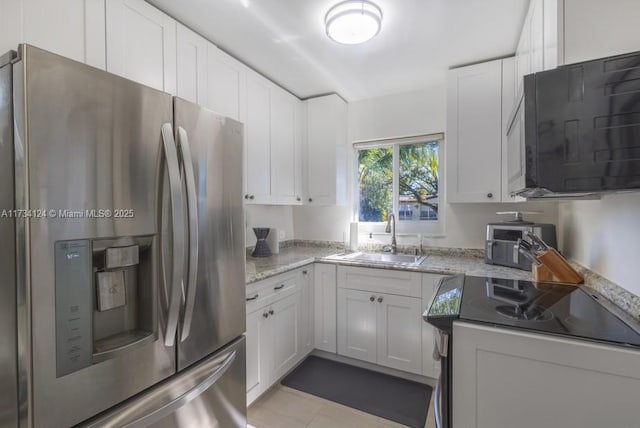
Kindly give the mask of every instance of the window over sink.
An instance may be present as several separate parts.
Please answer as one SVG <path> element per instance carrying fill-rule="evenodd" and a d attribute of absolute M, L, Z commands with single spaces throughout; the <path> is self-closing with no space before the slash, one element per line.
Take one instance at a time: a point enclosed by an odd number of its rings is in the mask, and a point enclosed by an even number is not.
<path fill-rule="evenodd" d="M 413 137 L 379 140 L 354 143 L 356 168 L 356 185 L 354 203 L 358 220 L 366 231 L 377 232 L 388 220 L 391 213 L 395 214 L 399 233 L 420 233 L 430 235 L 442 233 L 442 213 L 440 209 L 441 179 L 441 147 L 444 137 L 443 133 Z"/>

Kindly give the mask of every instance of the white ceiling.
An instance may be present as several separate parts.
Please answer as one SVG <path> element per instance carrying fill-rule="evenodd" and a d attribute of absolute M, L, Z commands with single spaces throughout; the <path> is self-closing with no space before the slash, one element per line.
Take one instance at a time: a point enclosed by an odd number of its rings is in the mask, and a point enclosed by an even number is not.
<path fill-rule="evenodd" d="M 447 68 L 513 54 L 529 0 L 374 0 L 383 10 L 382 30 L 374 39 L 362 45 L 346 46 L 331 41 L 324 33 L 323 21 L 326 11 L 338 0 L 146 0 L 210 40 L 222 49 L 302 98 L 336 91 L 349 101 L 405 92 L 442 84 Z"/>

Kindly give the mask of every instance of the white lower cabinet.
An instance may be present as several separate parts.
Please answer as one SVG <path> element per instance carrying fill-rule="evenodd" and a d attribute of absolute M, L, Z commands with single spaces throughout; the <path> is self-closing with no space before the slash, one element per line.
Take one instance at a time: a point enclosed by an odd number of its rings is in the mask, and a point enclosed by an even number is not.
<path fill-rule="evenodd" d="M 338 315 L 338 354 L 374 363 L 377 363 L 377 307 L 374 295 L 370 292 L 342 288 L 337 291 Z"/>
<path fill-rule="evenodd" d="M 336 353 L 337 349 L 336 340 L 336 287 L 337 283 L 336 274 L 336 265 L 330 264 L 315 264 L 314 269 L 314 334 L 315 348 L 321 350 L 328 352 Z"/>
<path fill-rule="evenodd" d="M 273 346 L 273 379 L 278 379 L 294 366 L 301 354 L 299 333 L 301 321 L 301 308 L 300 291 L 287 297 L 278 301 L 269 307 L 268 313 L 270 317 L 266 319 L 269 331 L 267 337 L 272 336 L 271 343 L 267 346 Z"/>
<path fill-rule="evenodd" d="M 270 367 L 272 366 L 271 361 L 273 357 L 272 352 L 269 352 L 267 343 L 269 342 L 266 319 L 263 315 L 263 310 L 258 310 L 247 314 L 246 348 L 247 370 L 247 405 L 252 402 L 264 391 L 268 388 Z"/>
<path fill-rule="evenodd" d="M 338 354 L 417 374 L 422 374 L 422 301 L 420 297 L 420 274 L 416 273 L 347 267 L 340 266 L 338 270 L 337 313 L 337 332 Z M 411 290 L 415 287 L 401 287 L 389 280 L 395 276 L 403 284 L 417 284 L 417 294 Z M 381 292 L 381 290 L 402 290 L 406 290 L 409 295 L 399 295 Z M 379 278 L 367 281 L 366 278 Z"/>
<path fill-rule="evenodd" d="M 303 354 L 307 354 L 313 350 L 314 346 L 314 266 L 309 266 L 302 269 L 301 292 L 301 309 L 302 313 L 300 325 L 300 340 L 302 352 Z"/>
<path fill-rule="evenodd" d="M 312 350 L 313 344 L 311 329 L 313 312 L 308 309 L 312 306 L 313 283 L 308 277 L 313 268 L 303 268 L 270 278 L 251 285 L 247 289 L 247 329 L 246 333 L 247 349 L 247 403 L 250 404 L 298 363 Z"/>
<path fill-rule="evenodd" d="M 527 332 L 456 322 L 453 328 L 453 386 L 453 426 L 457 428 L 485 428 L 508 427 L 528 428 L 547 427 L 580 428 L 623 427 L 638 427 L 638 392 L 640 388 L 640 354 L 638 350 Z"/>
<path fill-rule="evenodd" d="M 422 326 L 421 311 L 421 298 L 391 295 L 379 295 L 375 301 L 378 305 L 377 324 L 377 364 L 417 374 L 422 374 L 421 330 Z"/>

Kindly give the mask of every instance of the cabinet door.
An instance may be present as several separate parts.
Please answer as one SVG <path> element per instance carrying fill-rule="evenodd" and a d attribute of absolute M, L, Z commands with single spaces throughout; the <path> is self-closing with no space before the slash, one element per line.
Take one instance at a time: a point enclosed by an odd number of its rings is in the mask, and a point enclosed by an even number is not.
<path fill-rule="evenodd" d="M 205 39 L 181 24 L 177 24 L 177 96 L 197 104 L 204 105 L 207 98 L 207 53 L 208 43 Z"/>
<path fill-rule="evenodd" d="M 146 85 L 172 94 L 176 94 L 176 22 L 171 18 L 142 0 L 107 0 L 106 5 L 106 15 L 107 71 L 111 72 Z"/>
<path fill-rule="evenodd" d="M 271 159 L 270 136 L 270 84 L 258 75 L 251 72 L 247 76 L 247 110 L 246 133 L 246 198 L 248 203 L 265 204 L 271 203 Z"/>
<path fill-rule="evenodd" d="M 601 0 L 563 0 L 564 10 L 564 15 L 560 25 L 564 25 L 564 64 L 570 64 L 610 56 L 623 54 L 640 50 L 640 33 L 638 29 L 638 18 L 640 14 L 640 2 L 633 0 L 619 0 L 605 3 Z"/>
<path fill-rule="evenodd" d="M 421 325 L 422 335 L 422 375 L 434 378 L 438 378 L 440 371 L 440 363 L 434 359 L 435 341 L 435 327 L 423 321 Z M 439 281 L 445 276 L 432 274 L 422 274 L 422 312 L 428 309 L 428 306 L 437 288 Z"/>
<path fill-rule="evenodd" d="M 377 325 L 377 363 L 381 365 L 418 374 L 422 374 L 422 306 L 420 298 L 390 295 L 378 295 L 375 304 L 378 308 Z"/>
<path fill-rule="evenodd" d="M 246 346 L 247 354 L 247 405 L 251 404 L 258 396 L 268 388 L 273 373 L 272 369 L 273 365 L 273 344 L 271 336 L 272 332 L 269 328 L 267 308 L 262 308 L 247 315 Z"/>
<path fill-rule="evenodd" d="M 19 44 L 23 42 L 23 27 L 22 23 L 23 11 L 22 2 L 19 2 L 11 0 L 0 0 L 0 52 L 5 53 L 10 50 L 16 50 Z M 52 3 L 47 1 L 47 4 Z"/>
<path fill-rule="evenodd" d="M 516 87 L 518 96 L 523 92 L 523 77 L 531 72 L 531 39 L 530 24 L 531 20 L 529 14 L 526 15 L 524 23 L 516 50 L 516 78 L 517 82 Z"/>
<path fill-rule="evenodd" d="M 344 204 L 346 196 L 346 120 L 347 114 L 346 103 L 336 95 L 331 95 L 307 100 L 307 148 L 306 152 L 307 188 L 307 195 L 306 204 L 317 205 L 329 205 Z"/>
<path fill-rule="evenodd" d="M 208 79 L 207 83 L 208 93 L 206 104 L 207 107 L 223 115 L 244 123 L 246 115 L 246 67 L 241 63 L 217 48 L 214 44 L 208 43 Z"/>
<path fill-rule="evenodd" d="M 298 188 L 297 184 L 296 167 L 299 162 L 299 145 L 296 139 L 296 112 L 298 100 L 280 88 L 273 87 L 271 93 L 271 165 L 272 199 L 274 203 L 288 205 L 301 204 L 301 198 L 296 192 Z"/>
<path fill-rule="evenodd" d="M 456 322 L 453 327 L 452 374 L 453 413 L 452 426 L 459 428 L 487 428 L 516 426 L 520 428 L 554 427 L 573 428 L 638 427 L 638 392 L 640 388 L 640 354 L 639 350 L 510 329 L 502 329 L 489 326 Z"/>
<path fill-rule="evenodd" d="M 375 293 L 348 289 L 339 289 L 337 293 L 337 316 L 338 354 L 374 363 L 377 363 L 377 334 L 376 317 L 378 304 Z"/>
<path fill-rule="evenodd" d="M 300 344 L 299 340 L 300 336 L 299 329 L 300 323 L 300 296 L 298 292 L 273 304 L 270 308 L 269 314 L 271 315 L 268 320 L 273 330 L 272 336 L 273 344 L 273 379 L 278 379 L 296 364 L 301 354 Z"/>
<path fill-rule="evenodd" d="M 531 49 L 531 67 L 530 72 L 535 73 L 544 70 L 544 17 L 543 10 L 544 0 L 532 0 L 530 6 L 529 12 L 530 16 L 529 26 Z"/>
<path fill-rule="evenodd" d="M 524 198 L 511 196 L 509 189 L 509 149 L 508 132 L 510 124 L 510 120 L 515 112 L 516 107 L 515 57 L 502 59 L 502 154 L 502 163 L 501 167 L 502 177 L 502 202 L 524 202 Z"/>
<path fill-rule="evenodd" d="M 448 74 L 447 103 L 447 190 L 448 202 L 499 202 L 501 198 L 501 180 L 502 102 L 501 98 L 502 88 L 502 60 L 498 60 L 452 70 Z"/>
<path fill-rule="evenodd" d="M 302 353 L 305 355 L 312 351 L 314 346 L 313 333 L 314 309 L 314 295 L 313 272 L 313 266 L 309 266 L 302 269 L 301 292 L 301 324 L 300 328 L 301 338 L 301 345 Z"/>
<path fill-rule="evenodd" d="M 315 348 L 325 351 L 335 353 L 337 348 L 336 343 L 336 291 L 337 287 L 336 266 L 329 264 L 315 264 L 314 269 L 314 334 Z"/>
<path fill-rule="evenodd" d="M 77 61 L 83 62 L 101 69 L 105 69 L 105 0 L 72 0 L 61 2 L 56 2 L 48 0 L 31 0 L 27 1 L 1 0 L 0 5 L 0 52 L 4 53 L 8 50 L 16 50 L 19 43 L 27 43 Z"/>
<path fill-rule="evenodd" d="M 553 69 L 562 64 L 559 47 L 559 36 L 562 30 L 558 24 L 560 15 L 559 0 L 543 0 L 543 7 L 544 21 L 543 26 L 544 38 L 544 70 Z M 565 2 L 560 0 L 560 4 Z"/>

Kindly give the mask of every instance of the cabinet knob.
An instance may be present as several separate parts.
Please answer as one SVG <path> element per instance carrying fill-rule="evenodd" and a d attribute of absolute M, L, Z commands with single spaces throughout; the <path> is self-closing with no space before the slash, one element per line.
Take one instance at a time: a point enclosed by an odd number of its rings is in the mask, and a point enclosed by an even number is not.
<path fill-rule="evenodd" d="M 492 194 L 491 192 L 487 194 L 487 198 L 493 198 L 493 192 Z"/>
<path fill-rule="evenodd" d="M 309 202 L 313 202 L 313 199 L 311 198 L 308 199 Z"/>
<path fill-rule="evenodd" d="M 274 315 L 274 311 L 275 310 L 271 309 L 268 311 L 269 315 Z"/>
<path fill-rule="evenodd" d="M 301 201 L 301 199 L 298 195 L 296 198 L 297 201 Z"/>
<path fill-rule="evenodd" d="M 249 199 L 249 195 L 247 194 L 245 194 L 244 197 L 245 200 Z"/>
<path fill-rule="evenodd" d="M 269 313 L 265 312 L 264 314 L 263 312 L 263 317 L 266 318 L 270 317 L 269 316 Z"/>
<path fill-rule="evenodd" d="M 254 200 L 254 195 L 250 195 L 249 198 L 250 200 Z"/>
<path fill-rule="evenodd" d="M 370 301 L 373 302 L 375 301 L 375 296 L 372 295 L 370 298 Z"/>
<path fill-rule="evenodd" d="M 307 276 L 308 272 L 307 270 L 303 270 L 302 272 L 305 276 L 306 274 Z"/>
<path fill-rule="evenodd" d="M 378 297 L 377 301 L 380 303 L 383 302 L 383 297 L 381 296 L 382 297 Z"/>

